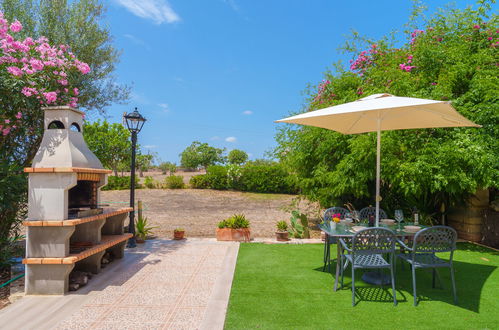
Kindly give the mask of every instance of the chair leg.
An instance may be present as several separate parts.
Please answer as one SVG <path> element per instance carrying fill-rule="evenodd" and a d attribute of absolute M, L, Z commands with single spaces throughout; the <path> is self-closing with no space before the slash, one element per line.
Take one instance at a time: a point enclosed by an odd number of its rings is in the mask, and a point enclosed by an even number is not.
<path fill-rule="evenodd" d="M 324 260 L 323 273 L 326 269 L 326 268 L 328 260 L 328 237 L 326 234 L 324 244 Z"/>
<path fill-rule="evenodd" d="M 394 303 L 395 307 L 397 304 L 396 294 L 395 279 L 395 264 L 392 259 L 391 272 L 391 277 L 392 287 Z"/>
<path fill-rule="evenodd" d="M 354 308 L 355 304 L 355 269 L 352 263 L 352 305 Z"/>
<path fill-rule="evenodd" d="M 451 264 L 450 269 L 452 285 L 453 294 L 454 300 L 454 304 L 458 305 L 457 304 L 458 300 L 457 299 L 456 288 L 455 284 L 454 269 L 452 263 Z"/>
<path fill-rule="evenodd" d="M 413 266 L 415 265 L 411 265 L 412 271 L 412 276 L 413 288 L 414 306 L 417 306 L 417 301 L 416 284 L 416 275 L 415 270 L 417 269 Z"/>
<path fill-rule="evenodd" d="M 436 269 L 434 268 L 432 268 L 432 287 L 434 290 L 435 286 L 435 278 L 436 274 L 434 273 L 436 273 Z"/>
<path fill-rule="evenodd" d="M 340 288 L 343 289 L 344 277 L 344 273 L 345 267 L 343 263 L 343 255 L 341 255 L 340 260 L 341 264 L 340 268 L 341 274 L 341 284 Z"/>

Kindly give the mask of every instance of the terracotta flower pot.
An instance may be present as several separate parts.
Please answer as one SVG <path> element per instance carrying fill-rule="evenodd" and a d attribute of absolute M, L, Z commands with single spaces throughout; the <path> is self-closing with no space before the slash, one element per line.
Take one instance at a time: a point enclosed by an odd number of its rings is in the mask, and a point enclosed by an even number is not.
<path fill-rule="evenodd" d="M 288 241 L 289 239 L 289 232 L 285 231 L 277 231 L 275 232 L 277 241 Z"/>
<path fill-rule="evenodd" d="M 216 231 L 216 236 L 218 241 L 234 241 L 249 242 L 250 240 L 250 229 L 248 228 L 230 229 L 232 228 L 217 228 Z"/>
<path fill-rule="evenodd" d="M 184 239 L 184 237 L 185 231 L 174 231 L 174 239 L 176 240 L 180 240 Z"/>
<path fill-rule="evenodd" d="M 141 238 L 136 237 L 136 243 L 141 244 L 145 243 L 145 240 Z"/>

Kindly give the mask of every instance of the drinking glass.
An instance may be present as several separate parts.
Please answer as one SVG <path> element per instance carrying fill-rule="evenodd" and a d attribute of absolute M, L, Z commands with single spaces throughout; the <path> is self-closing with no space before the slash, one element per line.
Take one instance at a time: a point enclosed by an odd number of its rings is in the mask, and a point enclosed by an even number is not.
<path fill-rule="evenodd" d="M 355 210 L 352 213 L 352 217 L 354 221 L 354 222 L 358 223 L 360 220 L 360 215 L 359 211 Z"/>
<path fill-rule="evenodd" d="M 403 220 L 404 219 L 403 212 L 402 210 L 398 209 L 399 210 L 395 210 L 395 219 L 398 223 L 398 228 L 399 232 L 401 230 L 400 225 L 400 224 Z"/>

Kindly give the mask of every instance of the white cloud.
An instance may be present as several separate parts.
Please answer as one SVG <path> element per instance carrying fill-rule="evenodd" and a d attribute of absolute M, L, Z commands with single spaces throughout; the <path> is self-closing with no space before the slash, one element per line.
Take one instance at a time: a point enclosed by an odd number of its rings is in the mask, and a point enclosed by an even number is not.
<path fill-rule="evenodd" d="M 169 113 L 170 112 L 169 105 L 165 103 L 161 103 L 157 105 L 162 109 L 162 112 L 167 113 Z"/>
<path fill-rule="evenodd" d="M 237 138 L 232 136 L 228 137 L 224 140 L 227 142 L 231 143 L 235 143 L 237 140 Z"/>
<path fill-rule="evenodd" d="M 146 145 L 142 147 L 148 149 L 153 149 L 157 147 L 156 145 Z"/>
<path fill-rule="evenodd" d="M 139 17 L 151 20 L 158 25 L 164 23 L 174 23 L 180 21 L 181 19 L 178 14 L 174 11 L 168 1 L 164 0 L 114 0 L 119 4 L 135 15 Z"/>
<path fill-rule="evenodd" d="M 242 114 L 245 115 L 252 115 L 253 113 L 253 111 L 249 110 L 245 110 L 247 111 L 243 111 Z"/>
<path fill-rule="evenodd" d="M 131 34 L 124 34 L 123 36 L 128 39 L 132 41 L 135 44 L 142 46 L 147 49 L 150 50 L 150 46 L 145 42 L 141 39 Z"/>
<path fill-rule="evenodd" d="M 235 11 L 235 12 L 239 12 L 240 9 L 235 0 L 223 0 L 224 3 L 231 7 L 231 9 Z"/>

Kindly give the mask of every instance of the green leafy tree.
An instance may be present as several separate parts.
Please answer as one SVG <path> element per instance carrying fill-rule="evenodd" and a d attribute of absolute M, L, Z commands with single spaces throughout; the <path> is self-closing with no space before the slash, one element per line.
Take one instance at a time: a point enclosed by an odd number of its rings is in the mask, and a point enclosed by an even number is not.
<path fill-rule="evenodd" d="M 245 152 L 241 150 L 237 149 L 234 149 L 230 151 L 228 155 L 228 161 L 231 165 L 232 164 L 240 165 L 244 163 L 248 160 L 248 154 Z"/>
<path fill-rule="evenodd" d="M 143 172 L 147 171 L 153 166 L 154 158 L 155 158 L 154 154 L 143 154 L 139 153 L 136 157 L 136 166 L 139 171 L 139 176 L 143 178 Z"/>
<path fill-rule="evenodd" d="M 119 123 L 113 123 L 111 124 L 105 120 L 102 122 L 99 120 L 92 123 L 86 122 L 83 129 L 83 135 L 86 142 L 90 149 L 100 160 L 104 166 L 113 170 L 116 177 L 117 176 L 120 164 L 124 164 L 128 163 L 128 170 L 130 166 L 131 143 L 130 140 L 130 132 Z"/>
<path fill-rule="evenodd" d="M 170 176 L 174 174 L 177 170 L 177 166 L 175 163 L 169 162 L 162 162 L 158 167 L 161 169 L 163 174 L 166 174 L 166 172 L 169 172 Z"/>
<path fill-rule="evenodd" d="M 224 162 L 223 154 L 224 150 L 210 146 L 206 143 L 202 143 L 198 141 L 194 141 L 191 145 L 186 148 L 180 155 L 181 159 L 181 165 L 186 168 L 195 169 L 201 166 L 206 169 L 208 166 Z"/>
<path fill-rule="evenodd" d="M 498 16 L 491 11 L 491 1 L 480 1 L 476 9 L 442 11 L 425 21 L 422 27 L 407 32 L 407 43 L 396 39 L 397 47 L 393 46 L 388 36 L 376 41 L 354 35 L 345 48 L 354 54 L 349 71 L 337 64 L 335 72 L 328 72 L 316 89 L 310 89 L 305 112 L 349 102 L 368 95 L 385 92 L 396 95 L 451 101 L 454 107 L 466 117 L 483 126 L 482 128 L 455 128 L 393 131 L 383 132 L 382 155 L 382 207 L 386 209 L 417 207 L 429 216 L 434 215 L 444 206 L 462 201 L 478 189 L 499 187 L 499 106 L 497 91 L 499 87 L 499 53 Z M 284 126 L 276 137 L 279 144 L 274 153 L 297 177 L 297 183 L 305 196 L 326 206 L 352 201 L 359 207 L 374 203 L 376 142 L 376 134 L 347 135 L 312 127 Z M 422 20 L 417 9 L 410 26 Z"/>

